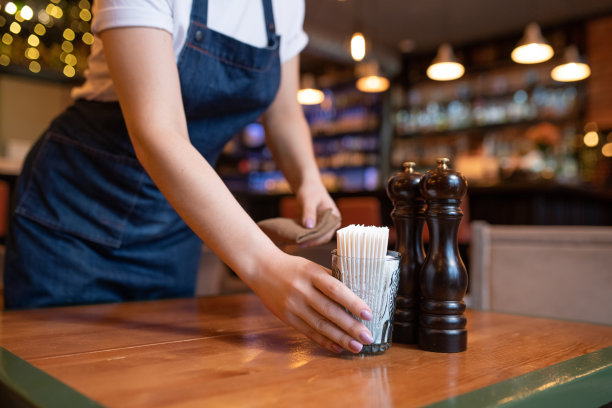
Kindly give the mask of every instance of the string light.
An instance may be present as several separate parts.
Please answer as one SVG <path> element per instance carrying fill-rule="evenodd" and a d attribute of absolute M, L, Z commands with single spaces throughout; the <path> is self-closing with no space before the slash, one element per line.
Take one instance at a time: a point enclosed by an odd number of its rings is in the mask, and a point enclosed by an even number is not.
<path fill-rule="evenodd" d="M 12 22 L 9 29 L 12 33 L 16 34 L 19 34 L 21 30 L 21 26 L 16 22 Z"/>
<path fill-rule="evenodd" d="M 4 43 L 6 45 L 11 45 L 13 41 L 13 36 L 8 33 L 5 33 L 2 37 L 2 43 Z"/>
<path fill-rule="evenodd" d="M 63 11 L 61 8 L 50 3 L 45 9 L 46 13 L 51 16 L 57 19 L 59 19 L 63 17 Z"/>
<path fill-rule="evenodd" d="M 32 8 L 31 8 L 27 5 L 26 5 L 21 9 L 19 14 L 26 20 L 31 20 L 34 14 Z"/>
<path fill-rule="evenodd" d="M 85 33 L 84 33 L 82 37 L 82 41 L 87 45 L 92 45 L 94 41 L 94 37 L 92 33 L 87 32 Z"/>
<path fill-rule="evenodd" d="M 69 41 L 73 41 L 75 38 L 75 34 L 73 30 L 69 28 L 66 28 L 63 33 L 63 37 L 67 40 Z"/>
<path fill-rule="evenodd" d="M 41 65 L 36 61 L 31 61 L 29 65 L 29 70 L 34 73 L 37 73 L 41 71 Z"/>
<path fill-rule="evenodd" d="M 44 70 L 55 71 L 60 71 L 63 76 L 70 78 L 77 76 L 80 71 L 76 68 L 86 55 L 86 51 L 95 41 L 90 24 L 92 18 L 91 7 L 91 0 L 72 0 L 67 3 L 63 0 L 47 0 L 44 4 L 33 7 L 34 2 L 12 0 L 0 5 L 0 66 L 4 67 L 16 63 L 36 74 Z M 58 31 L 61 41 L 47 37 L 51 31 L 54 25 L 62 30 L 54 29 Z M 58 68 L 55 62 L 58 58 L 63 63 Z"/>
<path fill-rule="evenodd" d="M 37 47 L 40 43 L 40 41 L 38 37 L 35 34 L 31 34 L 28 38 L 27 42 L 28 42 L 29 45 L 33 47 Z"/>
<path fill-rule="evenodd" d="M 64 61 L 67 65 L 74 66 L 75 66 L 77 62 L 77 58 L 72 54 L 67 54 Z"/>
<path fill-rule="evenodd" d="M 26 49 L 25 54 L 26 58 L 33 60 L 34 60 L 38 59 L 40 55 L 39 51 L 35 48 L 30 47 Z"/>
<path fill-rule="evenodd" d="M 79 16 L 82 20 L 87 22 L 91 20 L 92 16 L 90 11 L 86 9 L 82 9 L 79 14 Z"/>
<path fill-rule="evenodd" d="M 46 25 L 50 24 L 51 20 L 49 14 L 44 10 L 40 10 L 37 15 L 39 22 L 45 25 Z"/>
<path fill-rule="evenodd" d="M 63 74 L 68 77 L 70 78 L 75 76 L 76 72 L 74 68 L 75 67 L 69 66 L 71 65 L 66 65 L 63 70 Z"/>
<path fill-rule="evenodd" d="M 612 143 L 606 143 L 602 148 L 602 154 L 606 157 L 612 157 Z"/>
<path fill-rule="evenodd" d="M 9 1 L 5 6 L 5 12 L 8 14 L 13 15 L 17 12 L 18 8 L 17 7 L 14 3 Z"/>
<path fill-rule="evenodd" d="M 73 52 L 74 48 L 73 44 L 72 43 L 68 41 L 64 41 L 61 46 L 62 50 L 66 52 L 66 53 L 70 53 Z"/>
<path fill-rule="evenodd" d="M 34 28 L 34 32 L 38 35 L 41 36 L 45 35 L 46 31 L 46 29 L 43 24 L 38 23 Z"/>

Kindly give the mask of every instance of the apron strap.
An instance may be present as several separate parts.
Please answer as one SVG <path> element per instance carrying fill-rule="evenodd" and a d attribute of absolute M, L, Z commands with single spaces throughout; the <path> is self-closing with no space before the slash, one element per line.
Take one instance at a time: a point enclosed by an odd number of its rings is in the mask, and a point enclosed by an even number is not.
<path fill-rule="evenodd" d="M 271 0 L 262 0 L 265 19 L 265 21 L 268 43 L 273 44 L 275 37 L 276 32 L 275 31 L 275 25 L 273 11 L 272 4 Z"/>
<path fill-rule="evenodd" d="M 265 26 L 268 42 L 269 44 L 273 44 L 275 40 L 275 24 L 272 5 L 272 0 L 262 0 L 262 2 L 265 20 Z M 208 7 L 208 0 L 193 0 L 192 10 L 196 13 L 194 13 L 202 24 L 207 25 Z"/>

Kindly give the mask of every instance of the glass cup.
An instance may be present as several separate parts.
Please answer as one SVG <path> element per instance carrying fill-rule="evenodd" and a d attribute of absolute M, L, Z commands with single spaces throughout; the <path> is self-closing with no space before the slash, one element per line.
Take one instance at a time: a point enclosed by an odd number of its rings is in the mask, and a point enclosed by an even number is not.
<path fill-rule="evenodd" d="M 332 275 L 339 280 L 367 303 L 373 314 L 372 320 L 366 321 L 353 316 L 364 324 L 371 332 L 374 340 L 372 344 L 364 346 L 359 354 L 366 355 L 383 354 L 391 345 L 395 305 L 398 289 L 400 256 L 398 252 L 388 250 L 385 258 L 356 258 L 340 256 L 333 249 L 332 254 Z"/>

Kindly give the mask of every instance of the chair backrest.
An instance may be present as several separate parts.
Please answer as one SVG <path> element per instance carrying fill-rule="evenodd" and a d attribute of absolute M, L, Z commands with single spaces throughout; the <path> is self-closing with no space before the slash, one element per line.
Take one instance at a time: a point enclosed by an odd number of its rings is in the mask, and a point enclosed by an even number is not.
<path fill-rule="evenodd" d="M 472 238 L 470 262 L 470 307 L 488 310 L 585 321 L 612 325 L 612 227 L 570 226 L 507 226 L 491 225 L 482 221 L 474 221 L 472 225 Z"/>
<path fill-rule="evenodd" d="M 377 197 L 343 197 L 342 198 L 338 198 L 336 202 L 342 217 L 342 227 L 353 224 L 359 224 L 375 226 L 382 226 L 381 213 L 381 206 Z"/>

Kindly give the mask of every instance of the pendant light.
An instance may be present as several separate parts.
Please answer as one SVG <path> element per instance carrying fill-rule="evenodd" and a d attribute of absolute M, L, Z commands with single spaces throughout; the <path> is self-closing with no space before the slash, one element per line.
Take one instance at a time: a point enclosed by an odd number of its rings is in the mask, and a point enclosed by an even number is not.
<path fill-rule="evenodd" d="M 370 93 L 378 93 L 386 91 L 389 87 L 390 84 L 388 79 L 380 74 L 378 63 L 375 61 L 369 61 L 367 62 L 362 62 L 356 66 L 356 72 L 358 79 L 356 83 L 357 89 L 363 92 Z"/>
<path fill-rule="evenodd" d="M 315 87 L 315 80 L 313 74 L 303 74 L 301 82 L 301 89 L 297 93 L 297 98 L 299 103 L 303 105 L 315 105 L 319 104 L 323 102 L 325 97 L 323 92 Z"/>
<path fill-rule="evenodd" d="M 366 44 L 364 35 L 360 32 L 356 32 L 351 36 L 350 47 L 351 56 L 353 60 L 358 62 L 361 61 L 365 58 L 366 50 Z"/>
<path fill-rule="evenodd" d="M 452 48 L 450 44 L 444 42 L 439 48 L 436 56 L 429 67 L 428 67 L 426 72 L 428 77 L 431 79 L 439 81 L 447 81 L 457 79 L 464 75 L 465 69 L 463 65 L 457 61 L 454 56 Z"/>
<path fill-rule="evenodd" d="M 576 45 L 571 45 L 566 48 L 564 56 L 564 63 L 557 66 L 551 71 L 551 77 L 555 80 L 561 82 L 570 82 L 582 80 L 590 76 L 591 72 L 590 67 L 580 59 Z"/>
<path fill-rule="evenodd" d="M 540 63 L 549 60 L 555 54 L 552 48 L 543 37 L 539 25 L 532 21 L 526 28 L 523 36 L 512 52 L 511 57 L 514 62 L 525 64 L 531 64 Z"/>

